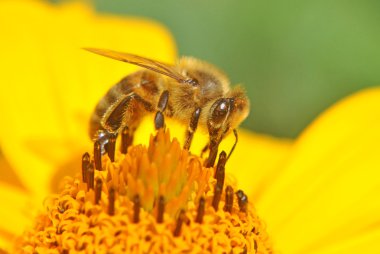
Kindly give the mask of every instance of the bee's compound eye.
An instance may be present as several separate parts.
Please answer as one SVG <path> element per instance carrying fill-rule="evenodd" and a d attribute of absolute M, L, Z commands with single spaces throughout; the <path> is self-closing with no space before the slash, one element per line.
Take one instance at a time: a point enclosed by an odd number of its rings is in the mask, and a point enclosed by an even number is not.
<path fill-rule="evenodd" d="M 197 79 L 193 78 L 190 78 L 184 81 L 184 82 L 189 84 L 193 86 L 199 86 L 199 83 Z"/>
<path fill-rule="evenodd" d="M 220 122 L 224 120 L 229 110 L 229 102 L 225 99 L 220 99 L 214 103 L 214 105 L 212 115 L 212 120 L 215 122 Z"/>

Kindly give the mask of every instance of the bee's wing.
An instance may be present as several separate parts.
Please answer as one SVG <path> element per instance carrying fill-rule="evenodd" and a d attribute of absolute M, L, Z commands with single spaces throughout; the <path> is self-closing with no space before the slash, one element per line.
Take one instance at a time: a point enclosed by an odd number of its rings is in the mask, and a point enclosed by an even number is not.
<path fill-rule="evenodd" d="M 104 49 L 92 48 L 84 48 L 84 49 L 97 54 L 121 61 L 140 66 L 145 68 L 167 76 L 176 80 L 181 83 L 185 83 L 188 82 L 188 79 L 179 73 L 171 66 L 160 62 L 136 55 Z"/>

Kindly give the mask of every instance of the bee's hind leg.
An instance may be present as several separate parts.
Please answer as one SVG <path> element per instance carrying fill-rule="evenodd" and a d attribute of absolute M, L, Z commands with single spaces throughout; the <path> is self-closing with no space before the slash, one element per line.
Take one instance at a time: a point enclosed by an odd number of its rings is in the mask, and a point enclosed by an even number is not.
<path fill-rule="evenodd" d="M 168 104 L 169 96 L 169 92 L 170 91 L 167 90 L 163 91 L 159 99 L 157 107 L 157 110 L 154 121 L 156 131 L 157 130 L 161 128 L 165 128 L 165 124 L 163 112 L 164 112 Z"/>
<path fill-rule="evenodd" d="M 134 133 L 134 129 L 130 129 L 128 126 L 124 126 L 122 130 L 121 131 L 121 144 L 120 149 L 121 153 L 126 154 L 129 146 L 131 146 L 133 142 Z"/>
<path fill-rule="evenodd" d="M 119 131 L 121 138 L 121 142 L 120 149 L 121 153 L 126 154 L 129 146 L 131 146 L 133 142 L 134 134 L 136 130 L 140 124 L 142 117 L 146 111 L 150 112 L 154 110 L 152 110 L 152 105 L 136 94 L 134 94 L 131 101 L 130 106 L 125 109 L 122 123 Z"/>
<path fill-rule="evenodd" d="M 190 148 L 193 137 L 198 125 L 199 118 L 201 113 L 201 108 L 197 107 L 199 108 L 196 108 L 192 115 L 188 128 L 186 132 L 186 137 L 183 149 L 189 150 Z"/>

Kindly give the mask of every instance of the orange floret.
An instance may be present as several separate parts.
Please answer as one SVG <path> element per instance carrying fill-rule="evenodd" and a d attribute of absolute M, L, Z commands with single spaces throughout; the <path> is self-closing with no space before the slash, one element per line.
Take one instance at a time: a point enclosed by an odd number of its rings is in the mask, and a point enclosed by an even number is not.
<path fill-rule="evenodd" d="M 129 147 L 126 154 L 114 151 L 104 156 L 95 153 L 95 157 L 84 154 L 82 162 L 82 176 L 74 178 L 65 178 L 61 192 L 47 199 L 44 212 L 37 218 L 35 227 L 27 231 L 17 242 L 16 251 L 26 253 L 189 253 L 272 253 L 272 249 L 263 225 L 244 193 L 236 188 L 224 174 L 225 152 L 221 153 L 218 165 L 212 168 L 202 167 L 202 159 L 182 149 L 177 139 L 171 140 L 169 132 L 160 130 L 156 136 L 151 136 L 149 147 L 138 145 Z M 99 171 L 99 165 L 95 165 L 97 160 L 101 163 Z"/>

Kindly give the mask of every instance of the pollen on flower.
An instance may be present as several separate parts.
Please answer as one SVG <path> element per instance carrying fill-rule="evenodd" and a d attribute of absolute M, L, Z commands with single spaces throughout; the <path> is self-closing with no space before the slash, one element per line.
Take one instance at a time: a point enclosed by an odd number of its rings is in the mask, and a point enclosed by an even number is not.
<path fill-rule="evenodd" d="M 226 154 L 221 152 L 216 168 L 205 168 L 202 164 L 202 159 L 182 149 L 176 139 L 171 140 L 169 131 L 159 130 L 156 136 L 151 136 L 149 146 L 145 147 L 141 145 L 131 146 L 127 149 L 123 146 L 126 142 L 122 140 L 121 152 L 115 151 L 115 140 L 108 146 L 106 155 L 101 155 L 99 145 L 95 142 L 93 155 L 85 154 L 82 158 L 81 174 L 74 178 L 65 177 L 61 192 L 47 199 L 45 203 L 45 211 L 39 215 L 34 228 L 27 231 L 16 243 L 16 251 L 25 253 L 177 253 L 272 253 L 271 246 L 263 225 L 243 191 L 237 189 L 225 175 Z"/>

